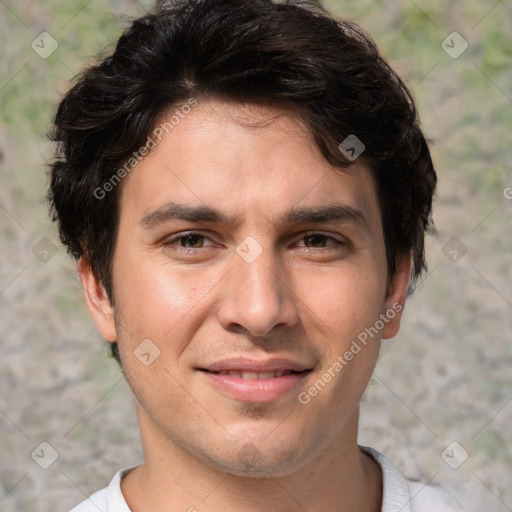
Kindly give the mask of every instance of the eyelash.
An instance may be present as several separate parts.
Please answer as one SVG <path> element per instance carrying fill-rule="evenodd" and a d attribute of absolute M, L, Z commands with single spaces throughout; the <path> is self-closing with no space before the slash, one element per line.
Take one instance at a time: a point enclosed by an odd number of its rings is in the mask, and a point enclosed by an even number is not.
<path fill-rule="evenodd" d="M 325 239 L 330 239 L 337 243 L 328 246 L 319 248 L 311 247 L 304 247 L 307 249 L 317 249 L 325 251 L 338 250 L 341 248 L 346 248 L 349 244 L 345 241 L 339 240 L 330 235 L 319 232 L 310 232 L 303 235 L 299 240 L 309 237 L 319 236 Z M 205 239 L 209 239 L 209 237 L 198 232 L 191 231 L 173 237 L 164 242 L 164 246 L 171 246 L 178 242 L 191 236 L 196 236 Z M 177 246 L 174 249 L 181 252 L 190 253 L 198 252 L 200 249 L 204 249 L 206 247 L 194 248 L 189 248 Z"/>

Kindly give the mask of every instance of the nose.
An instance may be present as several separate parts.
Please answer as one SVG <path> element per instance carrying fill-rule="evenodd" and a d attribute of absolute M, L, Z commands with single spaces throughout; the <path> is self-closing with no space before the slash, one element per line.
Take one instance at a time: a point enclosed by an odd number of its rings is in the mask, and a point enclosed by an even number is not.
<path fill-rule="evenodd" d="M 233 267 L 224 280 L 219 309 L 217 313 L 218 320 L 225 330 L 244 329 L 253 336 L 265 336 L 278 326 L 293 326 L 299 321 L 299 314 L 294 293 L 287 281 L 285 272 L 283 272 L 282 262 L 272 249 L 266 247 L 261 254 L 253 261 L 248 262 L 237 254 L 233 255 Z"/>

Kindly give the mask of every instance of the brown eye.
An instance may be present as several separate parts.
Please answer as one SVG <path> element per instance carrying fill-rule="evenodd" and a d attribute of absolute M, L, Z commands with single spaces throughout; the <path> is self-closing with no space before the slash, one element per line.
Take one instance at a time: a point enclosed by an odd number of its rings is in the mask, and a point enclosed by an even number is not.
<path fill-rule="evenodd" d="M 186 233 L 175 236 L 167 240 L 164 244 L 165 246 L 179 251 L 190 252 L 196 251 L 203 248 L 207 248 L 209 244 L 205 245 L 205 241 L 210 239 L 207 237 L 199 233 Z"/>
<path fill-rule="evenodd" d="M 325 247 L 326 241 L 327 238 L 331 238 L 324 235 L 309 235 L 303 238 L 307 241 L 305 246 L 310 246 L 308 242 L 314 247 Z"/>
<path fill-rule="evenodd" d="M 314 233 L 303 236 L 300 241 L 304 241 L 305 247 L 312 248 L 320 248 L 318 249 L 327 248 L 333 248 L 341 246 L 346 246 L 346 241 L 338 240 L 331 236 L 325 234 L 319 233 Z"/>
<path fill-rule="evenodd" d="M 189 235 L 183 236 L 179 238 L 182 247 L 187 248 L 186 244 L 191 244 L 189 245 L 193 248 L 198 248 L 202 247 L 202 243 L 201 243 L 204 239 L 203 235 L 191 234 Z"/>

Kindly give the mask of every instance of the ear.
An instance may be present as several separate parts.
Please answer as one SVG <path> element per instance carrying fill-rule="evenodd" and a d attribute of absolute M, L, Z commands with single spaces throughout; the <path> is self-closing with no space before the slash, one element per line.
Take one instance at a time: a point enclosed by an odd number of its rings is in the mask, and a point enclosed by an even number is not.
<path fill-rule="evenodd" d="M 114 311 L 102 282 L 97 279 L 92 269 L 90 260 L 83 255 L 78 261 L 78 271 L 84 292 L 87 305 L 93 319 L 104 338 L 111 342 L 117 341 L 117 336 L 114 319 Z"/>
<path fill-rule="evenodd" d="M 412 262 L 412 254 L 409 253 L 398 259 L 396 273 L 385 301 L 386 313 L 387 322 L 381 332 L 382 339 L 386 339 L 393 338 L 399 331 L 401 319 L 405 305 Z"/>

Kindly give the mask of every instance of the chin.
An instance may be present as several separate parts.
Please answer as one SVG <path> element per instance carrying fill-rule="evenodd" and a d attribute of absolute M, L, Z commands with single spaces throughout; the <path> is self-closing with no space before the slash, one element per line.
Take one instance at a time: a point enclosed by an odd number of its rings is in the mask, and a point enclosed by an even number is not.
<path fill-rule="evenodd" d="M 296 448 L 283 448 L 282 444 L 278 447 L 270 445 L 265 445 L 265 440 L 258 442 L 242 442 L 237 450 L 233 452 L 233 442 L 228 448 L 230 451 L 223 456 L 220 454 L 204 454 L 207 458 L 209 463 L 218 469 L 236 476 L 259 478 L 266 477 L 281 477 L 293 473 L 300 466 L 305 454 L 299 452 L 301 443 L 297 443 Z"/>

